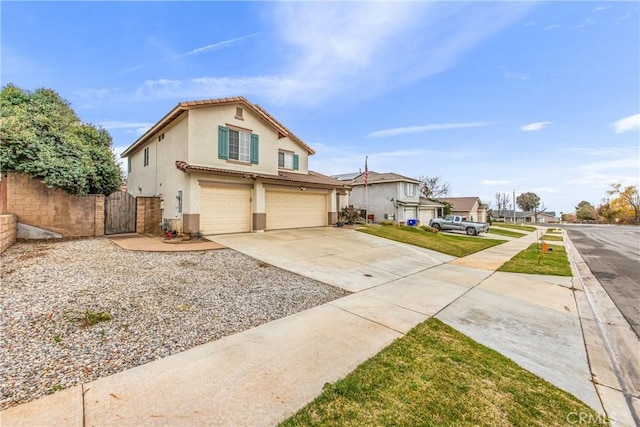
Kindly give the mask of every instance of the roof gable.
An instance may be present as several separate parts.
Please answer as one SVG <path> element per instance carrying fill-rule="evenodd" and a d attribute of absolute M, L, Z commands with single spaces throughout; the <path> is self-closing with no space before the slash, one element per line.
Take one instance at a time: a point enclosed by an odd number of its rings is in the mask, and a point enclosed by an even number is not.
<path fill-rule="evenodd" d="M 468 211 L 472 210 L 477 201 L 479 207 L 483 206 L 479 197 L 475 196 L 473 197 L 465 197 L 443 198 L 437 198 L 436 200 L 443 203 L 447 203 L 451 206 L 453 211 Z"/>
<path fill-rule="evenodd" d="M 368 182 L 369 185 L 374 184 L 378 184 L 390 182 L 408 182 L 416 184 L 420 184 L 420 181 L 415 179 L 404 176 L 396 173 L 390 172 L 384 173 L 380 173 L 373 171 L 369 171 Z M 352 185 L 364 185 L 364 173 L 352 180 Z"/>
<path fill-rule="evenodd" d="M 122 153 L 121 157 L 126 157 L 151 139 L 184 113 L 193 108 L 204 108 L 234 104 L 239 104 L 255 113 L 255 115 L 277 130 L 279 138 L 288 137 L 307 151 L 309 155 L 316 154 L 314 150 L 273 117 L 273 116 L 257 104 L 252 104 L 243 96 L 234 97 L 180 102 L 168 113 L 148 130 Z"/>

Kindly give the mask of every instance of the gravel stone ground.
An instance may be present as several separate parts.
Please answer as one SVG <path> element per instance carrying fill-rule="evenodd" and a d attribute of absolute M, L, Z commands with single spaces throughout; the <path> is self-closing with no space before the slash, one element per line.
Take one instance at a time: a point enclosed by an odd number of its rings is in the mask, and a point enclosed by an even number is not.
<path fill-rule="evenodd" d="M 349 292 L 275 267 L 229 249 L 200 252 L 157 253 L 125 251 L 105 238 L 50 243 L 17 243 L 0 255 L 0 410 L 35 399 L 49 393 L 112 374 L 284 317 L 344 296 Z M 103 314 L 111 319 L 90 324 Z"/>

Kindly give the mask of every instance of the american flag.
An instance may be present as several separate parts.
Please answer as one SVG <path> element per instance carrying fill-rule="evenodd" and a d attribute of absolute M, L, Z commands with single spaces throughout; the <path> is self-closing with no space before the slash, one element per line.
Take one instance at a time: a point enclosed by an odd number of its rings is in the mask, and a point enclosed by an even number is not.
<path fill-rule="evenodd" d="M 364 182 L 365 188 L 368 184 L 369 171 L 368 168 L 368 156 L 366 156 L 365 159 L 365 165 L 364 178 Z"/>

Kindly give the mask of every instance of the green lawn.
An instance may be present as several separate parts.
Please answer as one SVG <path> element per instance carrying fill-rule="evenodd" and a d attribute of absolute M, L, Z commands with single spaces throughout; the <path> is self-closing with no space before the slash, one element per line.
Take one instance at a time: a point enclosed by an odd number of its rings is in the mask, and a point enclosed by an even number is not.
<path fill-rule="evenodd" d="M 527 235 L 522 233 L 513 231 L 500 229 L 491 227 L 489 231 L 489 233 L 494 234 L 512 237 L 519 238 Z"/>
<path fill-rule="evenodd" d="M 498 222 L 491 223 L 497 227 L 500 227 L 514 229 L 530 232 L 535 231 L 537 227 L 523 225 L 519 225 L 515 224 Z"/>
<path fill-rule="evenodd" d="M 585 414 L 585 425 L 597 425 L 598 415 L 581 401 L 522 368 L 513 361 L 465 336 L 435 318 L 431 318 L 418 326 L 357 368 L 345 378 L 332 384 L 326 384 L 322 394 L 292 417 L 284 421 L 280 426 L 547 426 L 569 425 L 571 414 Z"/>
<path fill-rule="evenodd" d="M 534 243 L 501 266 L 497 271 L 520 273 L 549 275 L 566 276 L 573 276 L 564 246 L 556 245 L 549 245 L 550 251 L 543 253 L 541 251 L 542 243 Z"/>
<path fill-rule="evenodd" d="M 426 232 L 418 228 L 403 226 L 369 226 L 356 229 L 358 231 L 421 247 L 443 253 L 458 257 L 462 257 L 499 244 L 505 243 L 505 240 L 498 240 L 482 238 L 476 238 L 459 235 Z"/>
<path fill-rule="evenodd" d="M 563 239 L 562 235 L 554 234 L 550 234 L 548 233 L 544 235 L 538 240 L 555 241 L 563 241 Z"/>

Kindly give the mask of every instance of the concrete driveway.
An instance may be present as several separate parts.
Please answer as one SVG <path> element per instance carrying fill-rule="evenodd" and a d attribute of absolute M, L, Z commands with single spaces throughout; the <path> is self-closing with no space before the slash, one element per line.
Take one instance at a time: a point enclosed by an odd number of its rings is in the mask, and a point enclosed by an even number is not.
<path fill-rule="evenodd" d="M 211 238 L 216 242 L 270 264 L 353 292 L 357 292 L 401 279 L 455 259 L 455 257 L 373 236 L 347 229 L 322 227 L 307 229 L 281 230 L 255 234 L 241 234 L 218 236 Z"/>
<path fill-rule="evenodd" d="M 214 237 L 215 241 L 271 264 L 353 291 L 351 295 L 163 359 L 10 409 L 1 414 L 2 422 L 8 425 L 36 425 L 45 424 L 78 425 L 275 425 L 297 411 L 321 392 L 325 384 L 343 377 L 420 322 L 434 316 L 484 344 L 500 352 L 555 385 L 573 394 L 602 414 L 601 398 L 614 425 L 635 425 L 623 395 L 612 395 L 604 385 L 599 399 L 593 382 L 607 385 L 617 378 L 593 331 L 585 328 L 586 347 L 581 326 L 590 313 L 583 300 L 571 279 L 495 272 L 493 265 L 507 260 L 537 239 L 535 233 L 451 262 L 451 257 L 350 230 L 331 228 L 320 228 Z M 594 349 L 587 358 L 585 347 Z"/>

